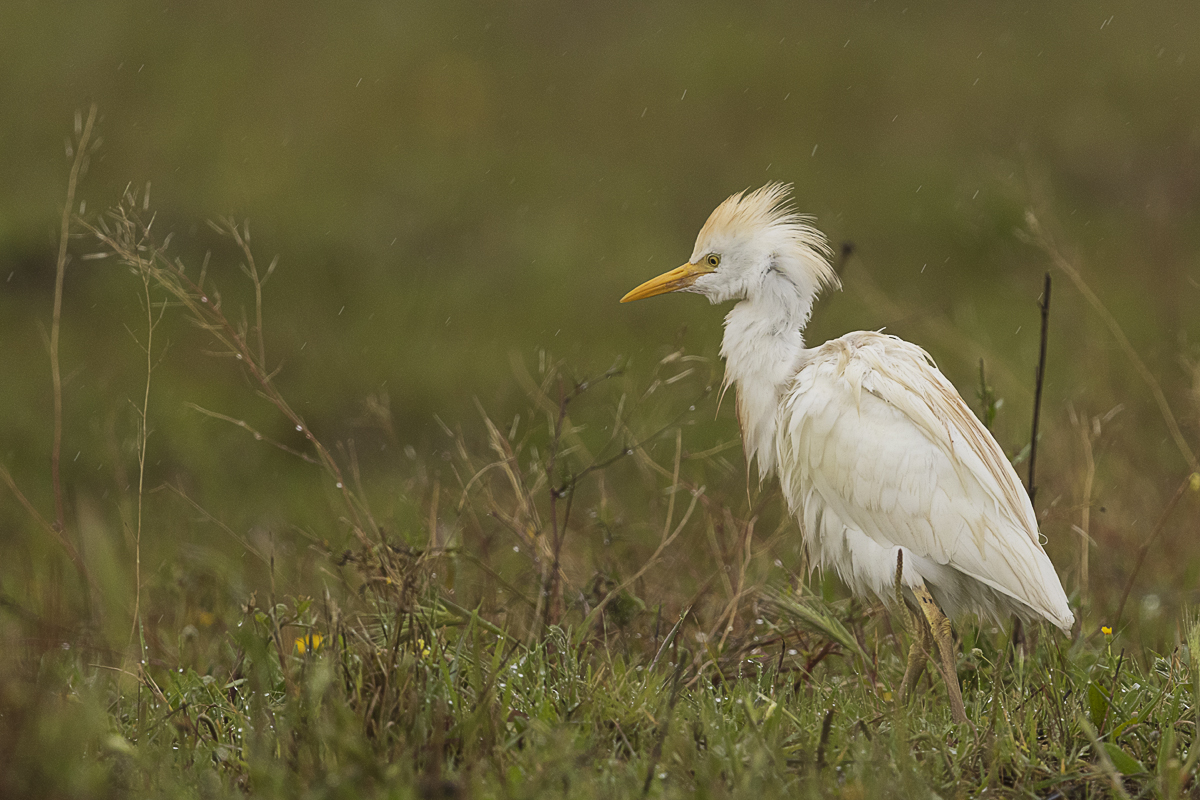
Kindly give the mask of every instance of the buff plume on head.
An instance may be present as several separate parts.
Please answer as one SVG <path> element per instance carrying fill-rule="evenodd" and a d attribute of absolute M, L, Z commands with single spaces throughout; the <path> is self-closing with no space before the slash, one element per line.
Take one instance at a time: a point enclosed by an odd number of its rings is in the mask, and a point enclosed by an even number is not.
<path fill-rule="evenodd" d="M 790 203 L 791 184 L 773 182 L 752 192 L 739 192 L 729 197 L 713 211 L 699 233 L 692 255 L 688 263 L 643 284 L 627 294 L 622 303 L 673 291 L 684 291 L 702 294 L 715 303 L 736 299 L 751 299 L 764 292 L 794 292 L 812 298 L 823 287 L 840 287 L 840 283 L 830 263 L 831 251 L 824 235 L 812 225 L 812 218 L 796 212 Z"/>

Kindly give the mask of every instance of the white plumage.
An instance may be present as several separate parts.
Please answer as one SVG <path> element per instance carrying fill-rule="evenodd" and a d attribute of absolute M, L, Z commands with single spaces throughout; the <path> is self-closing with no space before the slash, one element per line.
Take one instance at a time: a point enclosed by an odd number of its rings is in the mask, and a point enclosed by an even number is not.
<path fill-rule="evenodd" d="M 1028 620 L 1043 618 L 1067 632 L 1074 622 L 1064 591 L 1040 543 L 1033 506 L 1001 448 L 922 349 L 895 337 L 873 332 L 853 332 L 814 348 L 805 348 L 803 331 L 820 288 L 839 285 L 824 236 L 787 205 L 789 186 L 773 183 L 749 194 L 735 194 L 715 209 L 701 231 L 689 263 L 634 288 L 622 302 L 672 291 L 700 292 L 714 303 L 739 300 L 726 317 L 721 353 L 726 362 L 725 385 L 736 384 L 738 415 L 748 460 L 756 461 L 761 480 L 777 470 L 790 510 L 796 516 L 813 565 L 834 569 L 854 593 L 892 599 L 897 577 L 925 614 L 943 655 L 943 677 L 951 684 L 945 646 L 933 602 L 953 615 L 968 612 L 999 621 L 1013 612 Z M 959 698 L 954 716 L 964 719 Z"/>
<path fill-rule="evenodd" d="M 899 549 L 903 549 L 904 583 L 910 586 L 922 579 L 939 605 L 951 616 L 967 611 L 999 622 L 1013 612 L 1028 620 L 1041 617 L 1068 631 L 1074 620 L 1053 567 L 1040 544 L 1033 507 L 1002 450 L 922 349 L 895 337 L 857 331 L 805 352 L 779 409 L 778 459 L 782 486 L 792 512 L 799 518 L 814 563 L 835 569 L 854 593 L 891 597 Z"/>

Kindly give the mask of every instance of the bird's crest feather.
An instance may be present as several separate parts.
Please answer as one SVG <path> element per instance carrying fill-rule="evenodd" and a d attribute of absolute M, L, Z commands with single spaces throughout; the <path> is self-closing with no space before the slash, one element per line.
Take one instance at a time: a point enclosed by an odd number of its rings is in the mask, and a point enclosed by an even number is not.
<path fill-rule="evenodd" d="M 708 251 L 708 243 L 738 236 L 755 235 L 768 230 L 781 235 L 806 256 L 805 261 L 817 287 L 840 288 L 840 281 L 831 264 L 833 253 L 823 233 L 813 226 L 813 217 L 798 213 L 791 202 L 791 183 L 771 182 L 752 192 L 747 190 L 733 194 L 720 204 L 710 215 L 698 235 L 696 249 L 697 255 Z"/>

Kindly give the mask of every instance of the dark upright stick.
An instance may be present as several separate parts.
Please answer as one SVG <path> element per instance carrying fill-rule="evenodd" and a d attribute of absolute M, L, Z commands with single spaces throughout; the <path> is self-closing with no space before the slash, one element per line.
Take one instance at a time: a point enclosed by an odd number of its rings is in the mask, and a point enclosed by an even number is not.
<path fill-rule="evenodd" d="M 1041 313 L 1041 327 L 1040 352 L 1036 378 L 1031 437 L 1027 489 L 1032 502 L 1036 495 L 1035 474 L 1035 464 L 1037 448 L 1040 406 L 1045 373 L 1047 350 L 1048 326 L 1051 289 L 1051 277 L 1049 271 L 1045 275 L 1043 295 L 1039 303 Z"/>
<path fill-rule="evenodd" d="M 1028 473 L 1027 490 L 1032 503 L 1036 495 L 1035 474 L 1035 465 L 1038 437 L 1040 406 L 1044 380 L 1046 359 L 1051 281 L 1050 273 L 1046 272 L 1043 292 L 1039 305 L 1041 313 L 1040 353 L 1036 377 Z M 1026 641 L 1022 620 L 1015 616 L 1012 637 L 1014 648 L 1024 648 Z"/>

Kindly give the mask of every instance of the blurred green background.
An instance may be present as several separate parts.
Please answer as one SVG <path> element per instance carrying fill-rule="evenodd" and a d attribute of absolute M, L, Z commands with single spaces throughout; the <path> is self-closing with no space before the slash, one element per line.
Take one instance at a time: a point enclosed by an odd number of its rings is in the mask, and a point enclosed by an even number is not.
<path fill-rule="evenodd" d="M 156 229 L 195 274 L 210 252 L 209 275 L 231 309 L 254 309 L 236 251 L 204 225 L 222 214 L 248 220 L 260 266 L 280 259 L 265 296 L 267 359 L 282 364 L 279 386 L 327 442 L 355 440 L 370 487 L 404 506 L 404 475 L 447 468 L 440 426 L 479 428 L 474 397 L 501 421 L 529 406 L 513 378 L 513 359 L 534 365 L 545 350 L 582 377 L 625 359 L 637 377 L 675 346 L 716 359 L 722 313 L 689 296 L 618 306 L 626 289 L 685 260 L 706 214 L 729 193 L 772 180 L 794 182 L 797 202 L 835 242 L 854 242 L 843 291 L 820 302 L 810 340 L 881 327 L 924 345 L 972 404 L 980 357 L 1003 404 L 997 437 L 1013 455 L 1028 441 L 1042 276 L 1051 260 L 1016 236 L 1027 208 L 1036 208 L 1155 374 L 1195 448 L 1200 414 L 1200 5 L 1193 3 L 462 3 L 8 2 L 0 7 L 0 456 L 41 513 L 51 517 L 49 328 L 57 239 L 74 117 L 97 103 L 100 146 L 77 193 L 87 218 L 118 202 L 125 187 L 149 188 Z M 1187 470 L 1143 382 L 1080 293 L 1056 272 L 1038 504 L 1051 553 L 1071 592 L 1081 495 L 1081 430 L 1098 429 L 1092 536 L 1098 545 L 1092 580 L 1116 595 L 1131 556 Z M 148 487 L 170 481 L 237 532 L 304 526 L 304 508 L 326 504 L 315 470 L 186 405 L 193 402 L 291 442 L 289 429 L 228 362 L 206 357 L 207 337 L 168 313 L 152 393 Z M 65 389 L 64 476 L 73 526 L 119 528 L 116 509 L 130 497 L 137 415 L 145 378 L 139 281 L 109 260 L 81 260 L 97 246 L 78 236 L 66 277 L 62 348 Z M 147 563 L 155 571 L 186 555 L 237 577 L 241 554 L 211 524 L 160 492 Z M 1146 588 L 1169 607 L 1196 597 L 1198 503 L 1189 496 L 1148 559 Z M 9 586 L 53 549 L 4 489 L 0 503 Z M 728 405 L 712 423 L 715 401 L 699 410 L 695 449 L 738 436 Z M 129 542 L 117 537 L 110 558 L 127 561 Z"/>

